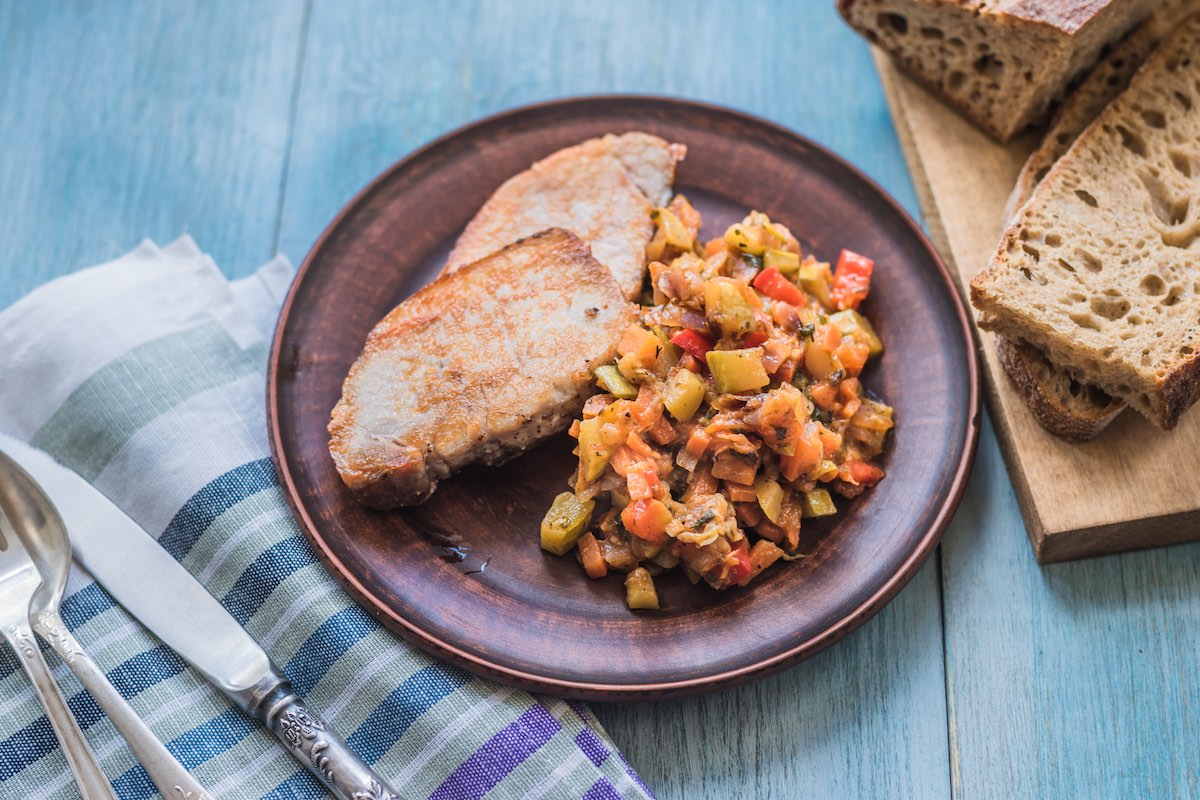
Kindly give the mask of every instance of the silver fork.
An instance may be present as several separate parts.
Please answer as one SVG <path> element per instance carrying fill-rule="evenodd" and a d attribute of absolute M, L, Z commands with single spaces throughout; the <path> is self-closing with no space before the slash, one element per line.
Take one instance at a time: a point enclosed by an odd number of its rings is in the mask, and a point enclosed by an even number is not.
<path fill-rule="evenodd" d="M 19 541 L 4 515 L 0 513 L 0 632 L 17 654 L 22 667 L 30 679 L 51 723 L 85 800 L 117 800 L 108 781 L 93 752 L 56 685 L 29 626 L 30 603 L 43 582 L 38 569 Z"/>

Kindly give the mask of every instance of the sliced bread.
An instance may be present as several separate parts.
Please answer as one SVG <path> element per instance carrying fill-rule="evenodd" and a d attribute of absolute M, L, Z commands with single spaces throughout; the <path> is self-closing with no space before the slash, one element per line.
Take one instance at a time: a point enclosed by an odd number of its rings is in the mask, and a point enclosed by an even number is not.
<path fill-rule="evenodd" d="M 610 272 L 592 257 L 587 245 L 572 233 L 555 228 L 517 242 L 438 279 L 401 303 L 376 325 L 348 375 L 328 427 L 331 455 L 341 478 L 363 503 L 380 509 L 419 503 L 428 498 L 441 480 L 468 463 L 498 464 L 568 426 L 592 390 L 591 369 L 613 357 L 621 333 L 636 316 Z"/>
<path fill-rule="evenodd" d="M 1086 440 L 1095 437 L 1125 408 L 1125 404 L 1094 387 L 1076 380 L 1065 371 L 1053 365 L 1040 350 L 1024 342 L 1015 342 L 1003 337 L 997 337 L 996 345 L 1000 363 L 1007 374 L 1017 387 L 1039 423 L 1050 432 L 1069 440 Z"/>
<path fill-rule="evenodd" d="M 1057 160 L 1066 152 L 1077 137 L 1113 99 L 1126 89 L 1132 76 L 1163 39 L 1184 19 L 1200 9 L 1200 0 L 1164 0 L 1160 8 L 1110 51 L 1096 66 L 1078 87 L 1069 94 L 1057 111 L 1040 145 L 1030 156 L 1019 175 L 1005 210 L 1005 220 L 1011 219 L 1017 209 L 1027 201 L 1034 189 Z"/>
<path fill-rule="evenodd" d="M 1066 88 L 1094 64 L 1104 46 L 1117 40 L 1142 20 L 1162 0 L 886 0 L 838 0 L 838 9 L 851 26 L 893 56 L 900 66 L 934 90 L 996 138 L 1005 142 L 1028 127 L 1042 122 Z"/>
<path fill-rule="evenodd" d="M 981 312 L 980 325 L 1012 339 L 1028 341 L 1046 352 L 1049 359 L 1133 407 L 1165 430 L 1173 427 L 1200 392 L 1200 197 L 1200 17 L 1192 16 L 1160 46 L 1131 81 L 1129 88 L 1109 105 L 1053 167 L 1007 229 L 988 269 L 976 276 L 971 285 L 971 301 Z"/>

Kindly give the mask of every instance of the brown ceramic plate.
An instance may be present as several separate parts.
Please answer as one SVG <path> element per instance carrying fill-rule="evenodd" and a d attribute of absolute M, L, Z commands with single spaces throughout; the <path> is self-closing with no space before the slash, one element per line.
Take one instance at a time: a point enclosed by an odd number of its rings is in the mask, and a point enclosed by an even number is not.
<path fill-rule="evenodd" d="M 603 97 L 560 101 L 507 112 L 456 131 L 419 150 L 384 173 L 342 211 L 306 258 L 283 306 L 271 354 L 268 395 L 272 448 L 282 484 L 316 552 L 359 602 L 390 629 L 439 657 L 491 678 L 534 690 L 581 698 L 666 697 L 731 686 L 795 663 L 842 639 L 887 603 L 932 552 L 962 494 L 980 424 L 976 363 L 964 308 L 943 265 L 915 224 L 883 191 L 843 160 L 788 130 L 737 112 L 686 101 L 646 97 Z M 806 560 L 776 566 L 749 588 L 716 592 L 673 575 L 657 579 L 663 611 L 634 614 L 625 608 L 620 576 L 589 581 L 573 557 L 555 558 L 539 550 L 538 525 L 553 496 L 564 489 L 573 466 L 572 441 L 565 433 L 501 468 L 471 468 L 441 484 L 428 504 L 410 511 L 379 513 L 360 507 L 342 485 L 327 453 L 326 425 L 346 374 L 374 323 L 402 299 L 433 278 L 465 223 L 502 181 L 557 149 L 600 134 L 645 130 L 689 146 L 675 185 L 702 211 L 708 236 L 757 208 L 791 227 L 807 250 L 832 261 L 843 246 L 872 256 L 879 266 L 866 308 L 888 350 L 864 375 L 864 383 L 896 408 L 897 427 L 883 460 L 889 477 L 832 519 L 807 522 L 801 536 Z"/>

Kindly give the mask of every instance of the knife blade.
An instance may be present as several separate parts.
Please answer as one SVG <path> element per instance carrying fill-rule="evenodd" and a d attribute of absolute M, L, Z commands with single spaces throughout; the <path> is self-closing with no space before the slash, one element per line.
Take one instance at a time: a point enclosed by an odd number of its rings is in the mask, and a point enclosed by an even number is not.
<path fill-rule="evenodd" d="M 49 455 L 0 432 L 0 448 L 37 481 L 53 501 L 68 530 L 75 557 L 121 606 L 247 713 L 267 725 L 291 753 L 341 800 L 400 800 L 399 795 L 368 767 L 316 713 L 306 707 L 267 654 L 206 589 L 143 529 L 97 489 Z"/>

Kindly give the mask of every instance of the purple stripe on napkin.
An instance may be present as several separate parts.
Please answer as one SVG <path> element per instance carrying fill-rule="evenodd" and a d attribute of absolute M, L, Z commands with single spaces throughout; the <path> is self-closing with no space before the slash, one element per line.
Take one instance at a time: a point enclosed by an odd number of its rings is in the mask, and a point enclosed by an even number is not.
<path fill-rule="evenodd" d="M 553 737 L 561 728 L 559 723 L 543 706 L 533 706 L 512 723 L 497 733 L 454 770 L 432 794 L 429 800 L 479 800 L 499 782 Z"/>
<path fill-rule="evenodd" d="M 601 776 L 596 782 L 583 796 L 582 800 L 623 800 L 622 796 L 610 782 L 605 778 Z"/>
<path fill-rule="evenodd" d="M 599 766 L 610 756 L 610 751 L 593 731 L 585 728 L 578 733 L 575 738 L 576 744 L 595 766 Z"/>

